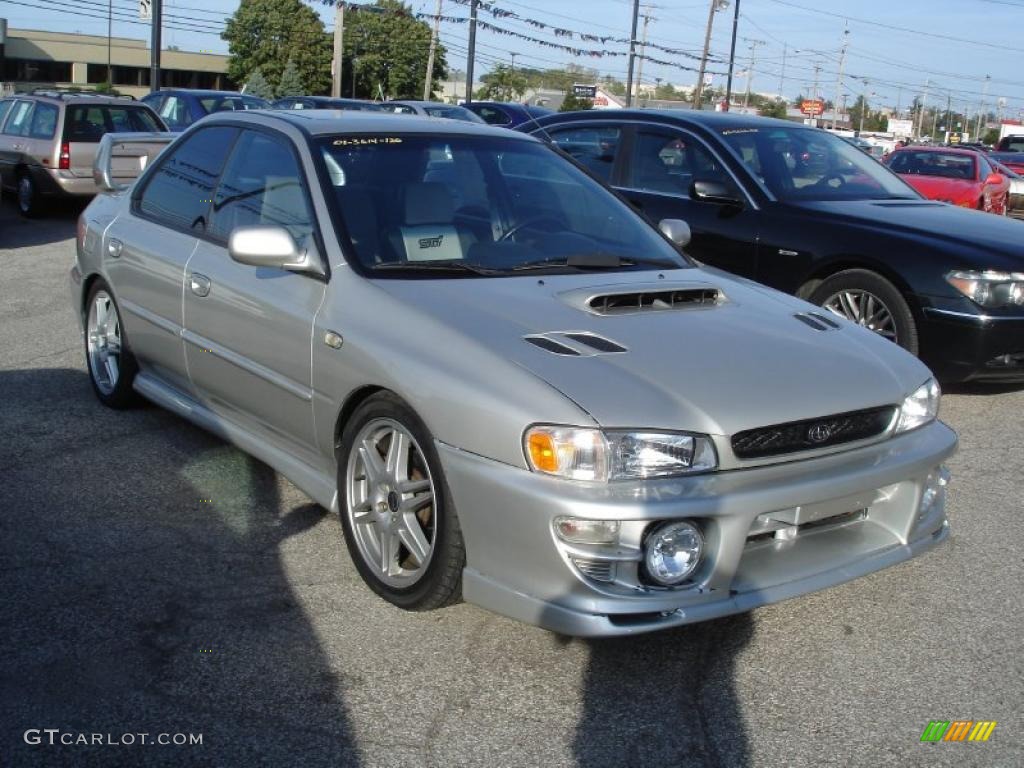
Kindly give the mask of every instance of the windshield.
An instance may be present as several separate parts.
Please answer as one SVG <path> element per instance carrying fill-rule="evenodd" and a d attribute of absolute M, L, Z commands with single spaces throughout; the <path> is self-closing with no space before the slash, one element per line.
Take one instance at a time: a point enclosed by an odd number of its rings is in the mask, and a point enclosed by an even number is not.
<path fill-rule="evenodd" d="M 321 140 L 320 149 L 333 189 L 329 197 L 334 200 L 356 257 L 363 266 L 379 274 L 410 273 L 511 274 L 530 269 L 572 273 L 589 269 L 618 270 L 686 267 L 688 263 L 673 247 L 619 199 L 549 147 L 530 140 L 489 137 L 386 134 L 337 136 Z"/>
<path fill-rule="evenodd" d="M 872 199 L 916 199 L 921 197 L 899 178 L 871 157 L 842 139 L 819 129 L 795 127 L 772 127 L 724 128 L 720 135 L 751 172 L 777 199 L 785 201 L 818 201 Z"/>
<path fill-rule="evenodd" d="M 973 181 L 976 177 L 976 167 L 975 158 L 967 154 L 930 150 L 901 150 L 892 154 L 887 161 L 888 166 L 897 174 L 919 175 L 951 179 Z"/>

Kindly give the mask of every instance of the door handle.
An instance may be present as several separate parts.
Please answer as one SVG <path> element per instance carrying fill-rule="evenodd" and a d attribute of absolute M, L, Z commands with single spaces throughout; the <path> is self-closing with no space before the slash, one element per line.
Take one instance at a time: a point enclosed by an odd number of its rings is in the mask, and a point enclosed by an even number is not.
<path fill-rule="evenodd" d="M 111 238 L 108 242 L 107 248 L 109 256 L 112 258 L 117 258 L 121 255 L 123 248 L 123 242 L 115 238 Z"/>
<path fill-rule="evenodd" d="M 191 273 L 189 277 L 189 285 L 192 292 L 199 297 L 205 297 L 210 293 L 211 287 L 211 282 L 209 278 L 199 273 Z"/>

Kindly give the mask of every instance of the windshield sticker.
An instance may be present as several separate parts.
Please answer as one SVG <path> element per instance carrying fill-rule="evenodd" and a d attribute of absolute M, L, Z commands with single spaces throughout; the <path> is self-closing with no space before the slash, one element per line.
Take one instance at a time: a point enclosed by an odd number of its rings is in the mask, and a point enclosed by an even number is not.
<path fill-rule="evenodd" d="M 761 129 L 755 128 L 736 128 L 734 129 L 727 129 L 721 131 L 722 135 L 728 135 L 748 133 L 757 133 Z"/>
<path fill-rule="evenodd" d="M 334 146 L 348 147 L 353 146 L 386 145 L 393 144 L 400 144 L 403 140 L 397 137 L 354 137 L 350 138 L 343 138 L 337 139 L 332 142 Z"/>

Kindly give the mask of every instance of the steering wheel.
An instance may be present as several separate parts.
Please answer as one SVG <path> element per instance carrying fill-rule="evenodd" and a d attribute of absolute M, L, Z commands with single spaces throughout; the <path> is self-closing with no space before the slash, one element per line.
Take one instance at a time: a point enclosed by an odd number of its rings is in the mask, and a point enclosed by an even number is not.
<path fill-rule="evenodd" d="M 563 227 L 563 223 L 552 216 L 547 214 L 541 214 L 526 219 L 508 230 L 496 241 L 499 242 L 505 242 L 524 229 L 543 222 L 555 225 L 556 228 Z"/>
<path fill-rule="evenodd" d="M 839 172 L 830 172 L 817 181 L 814 186 L 828 186 L 834 188 L 840 188 L 846 184 L 846 180 Z M 834 179 L 837 183 L 835 184 L 831 183 Z"/>

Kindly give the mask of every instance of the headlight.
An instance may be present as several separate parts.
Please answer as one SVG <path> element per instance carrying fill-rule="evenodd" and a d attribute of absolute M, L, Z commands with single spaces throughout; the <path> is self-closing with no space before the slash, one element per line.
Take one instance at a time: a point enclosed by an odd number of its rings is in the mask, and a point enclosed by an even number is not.
<path fill-rule="evenodd" d="M 920 427 L 936 419 L 938 414 L 941 392 L 939 385 L 934 379 L 930 379 L 905 399 L 901 407 L 896 432 L 901 433 Z"/>
<path fill-rule="evenodd" d="M 543 425 L 529 428 L 524 436 L 524 446 L 529 465 L 533 470 L 570 479 L 602 481 L 664 477 L 711 470 L 717 467 L 717 459 L 712 441 L 707 436 L 688 434 L 593 429 Z"/>
<path fill-rule="evenodd" d="M 1017 272 L 981 271 L 954 271 L 946 274 L 946 280 L 963 295 L 978 304 L 985 307 L 1024 306 L 1024 273 Z"/>

